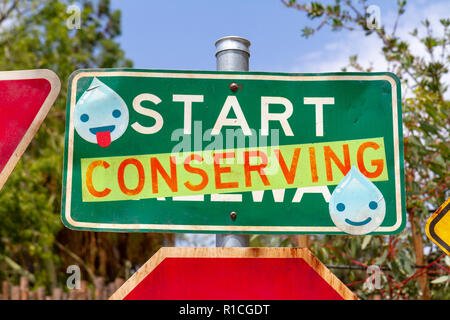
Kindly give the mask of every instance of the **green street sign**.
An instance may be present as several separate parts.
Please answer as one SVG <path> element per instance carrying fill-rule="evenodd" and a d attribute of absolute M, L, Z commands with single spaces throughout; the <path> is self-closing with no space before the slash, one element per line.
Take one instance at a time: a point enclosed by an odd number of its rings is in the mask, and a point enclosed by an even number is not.
<path fill-rule="evenodd" d="M 222 233 L 339 234 L 396 234 L 406 225 L 400 82 L 392 73 L 353 73 L 293 74 L 250 72 L 217 72 L 117 69 L 77 70 L 70 78 L 67 107 L 62 206 L 62 220 L 68 228 L 83 230 L 135 232 L 140 231 Z"/>

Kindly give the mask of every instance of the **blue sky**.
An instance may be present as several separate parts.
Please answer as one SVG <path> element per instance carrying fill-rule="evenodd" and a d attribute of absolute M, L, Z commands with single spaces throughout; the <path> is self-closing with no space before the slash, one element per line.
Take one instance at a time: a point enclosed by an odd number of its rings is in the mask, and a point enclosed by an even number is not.
<path fill-rule="evenodd" d="M 119 40 L 128 57 L 133 60 L 135 68 L 189 70 L 215 70 L 214 44 L 217 39 L 229 35 L 239 35 L 251 41 L 250 71 L 285 72 L 325 72 L 338 71 L 347 64 L 349 55 L 358 54 L 362 63 L 367 66 L 372 63 L 377 71 L 384 71 L 388 68 L 380 53 L 380 41 L 375 37 L 365 37 L 362 32 L 332 32 L 326 28 L 311 38 L 305 39 L 301 37 L 301 29 L 306 25 L 314 25 L 300 12 L 286 7 L 278 0 L 230 0 L 226 1 L 204 0 L 175 0 L 171 1 L 155 0 L 112 0 L 112 8 L 121 9 L 123 33 Z M 447 17 L 450 10 L 450 1 L 434 1 L 416 0 L 408 2 L 407 11 L 399 25 L 398 32 L 405 36 L 427 16 L 433 24 L 438 24 L 438 19 Z M 372 1 L 381 7 L 381 23 L 392 26 L 397 1 Z M 411 43 L 418 50 L 422 50 L 419 43 Z"/>

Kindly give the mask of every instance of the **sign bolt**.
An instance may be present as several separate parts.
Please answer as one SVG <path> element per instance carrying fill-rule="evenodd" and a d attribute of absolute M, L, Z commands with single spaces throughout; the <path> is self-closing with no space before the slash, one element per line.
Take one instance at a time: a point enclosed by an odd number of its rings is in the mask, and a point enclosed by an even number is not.
<path fill-rule="evenodd" d="M 239 88 L 239 85 L 237 83 L 233 82 L 229 85 L 229 87 L 232 92 L 236 92 Z"/>
<path fill-rule="evenodd" d="M 230 218 L 233 220 L 235 220 L 237 216 L 237 213 L 235 212 L 231 212 L 230 214 Z"/>

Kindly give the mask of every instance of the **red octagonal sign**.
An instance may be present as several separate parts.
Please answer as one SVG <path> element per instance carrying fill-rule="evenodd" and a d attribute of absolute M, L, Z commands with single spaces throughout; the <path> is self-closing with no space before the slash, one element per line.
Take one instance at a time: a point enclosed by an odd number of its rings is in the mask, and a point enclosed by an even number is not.
<path fill-rule="evenodd" d="M 0 72 L 0 191 L 12 171 L 23 153 L 33 138 L 54 102 L 60 91 L 60 80 L 54 72 L 44 69 L 38 70 L 10 71 Z"/>
<path fill-rule="evenodd" d="M 356 295 L 352 292 L 313 255 L 308 249 L 298 248 L 162 248 L 148 261 L 120 288 L 111 296 L 111 300 L 152 300 L 156 299 L 169 300 L 328 300 L 357 299 Z"/>

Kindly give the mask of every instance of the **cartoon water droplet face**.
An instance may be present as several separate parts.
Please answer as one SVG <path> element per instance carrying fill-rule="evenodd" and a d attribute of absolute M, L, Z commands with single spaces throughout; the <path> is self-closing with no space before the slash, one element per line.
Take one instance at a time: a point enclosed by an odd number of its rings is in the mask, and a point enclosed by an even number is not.
<path fill-rule="evenodd" d="M 89 87 L 83 94 L 75 106 L 74 115 L 74 126 L 78 134 L 85 140 L 89 142 L 98 144 L 102 147 L 108 147 L 112 142 L 120 137 L 127 130 L 129 119 L 129 114 L 127 106 L 121 97 L 113 90 L 96 78 L 94 78 Z"/>
<path fill-rule="evenodd" d="M 349 234 L 358 235 L 366 234 L 376 230 L 381 224 L 385 217 L 386 206 L 384 198 L 382 194 L 376 186 L 353 166 L 347 174 L 337 186 L 332 194 L 329 204 L 329 210 L 331 218 L 335 225 L 341 230 Z"/>

